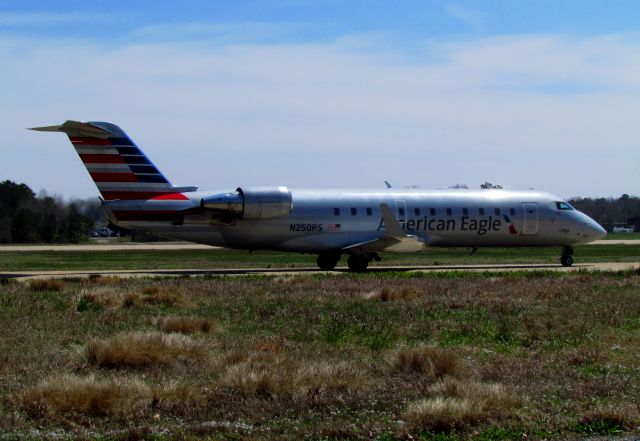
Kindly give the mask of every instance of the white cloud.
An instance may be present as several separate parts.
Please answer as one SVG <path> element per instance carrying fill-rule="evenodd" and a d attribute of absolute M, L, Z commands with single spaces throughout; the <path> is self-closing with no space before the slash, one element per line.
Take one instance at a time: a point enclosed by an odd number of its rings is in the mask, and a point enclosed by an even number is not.
<path fill-rule="evenodd" d="M 640 43 L 620 36 L 581 39 L 558 36 L 512 36 L 466 42 L 429 44 L 423 59 L 392 52 L 377 53 L 348 43 L 256 45 L 214 45 L 202 42 L 144 43 L 109 48 L 88 42 L 38 42 L 0 39 L 0 81 L 4 87 L 0 128 L 0 143 L 3 149 L 0 176 L 69 196 L 98 194 L 62 135 L 27 132 L 22 128 L 57 123 L 66 119 L 109 120 L 122 126 L 175 184 L 194 184 L 206 188 L 234 188 L 240 185 L 281 184 L 293 187 L 310 186 L 382 187 L 384 178 L 399 186 L 411 184 L 432 187 L 465 182 L 473 187 L 486 180 L 517 188 L 537 187 L 566 196 L 640 194 L 637 176 L 639 132 L 636 113 L 640 103 Z"/>

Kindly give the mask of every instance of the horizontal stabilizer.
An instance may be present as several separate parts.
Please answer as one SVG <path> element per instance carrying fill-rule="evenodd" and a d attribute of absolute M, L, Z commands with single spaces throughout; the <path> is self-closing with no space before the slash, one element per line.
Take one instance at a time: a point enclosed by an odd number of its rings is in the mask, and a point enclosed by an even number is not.
<path fill-rule="evenodd" d="M 70 136 L 79 137 L 92 137 L 106 139 L 110 136 L 111 131 L 90 123 L 70 120 L 68 120 L 61 125 L 30 128 L 30 130 L 52 132 L 63 132 Z"/>

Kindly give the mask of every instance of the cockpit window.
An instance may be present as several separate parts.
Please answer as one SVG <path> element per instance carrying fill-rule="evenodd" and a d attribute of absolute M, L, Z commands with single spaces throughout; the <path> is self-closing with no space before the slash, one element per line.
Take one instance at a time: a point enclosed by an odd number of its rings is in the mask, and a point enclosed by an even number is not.
<path fill-rule="evenodd" d="M 556 206 L 558 210 L 574 210 L 574 209 L 571 205 L 566 202 L 562 201 L 557 201 L 559 202 L 555 202 Z"/>

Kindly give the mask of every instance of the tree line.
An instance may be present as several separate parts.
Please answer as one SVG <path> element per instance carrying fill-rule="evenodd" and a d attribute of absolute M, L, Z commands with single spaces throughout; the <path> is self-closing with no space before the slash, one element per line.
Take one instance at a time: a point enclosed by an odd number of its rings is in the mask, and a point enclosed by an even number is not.
<path fill-rule="evenodd" d="M 24 183 L 18 184 L 12 181 L 6 180 L 0 183 L 0 243 L 76 243 L 88 240 L 91 230 L 96 222 L 102 218 L 102 211 L 98 201 L 94 202 L 83 200 L 66 202 L 59 198 L 44 195 L 38 196 Z"/>
<path fill-rule="evenodd" d="M 617 198 L 572 198 L 569 201 L 575 208 L 583 212 L 595 220 L 609 232 L 615 226 L 627 225 L 634 226 L 636 231 L 640 231 L 640 198 L 624 194 Z"/>
<path fill-rule="evenodd" d="M 45 194 L 38 196 L 24 183 L 18 184 L 8 179 L 0 183 L 0 243 L 76 243 L 88 240 L 91 231 L 96 223 L 106 223 L 99 201 L 79 200 L 67 202 L 57 197 L 52 197 Z M 568 200 L 575 208 L 590 216 L 610 232 L 615 225 L 632 225 L 640 232 L 640 198 L 624 194 L 618 198 L 575 198 Z M 132 239 L 137 240 L 158 240 L 155 236 L 133 233 Z M 127 230 L 117 229 L 122 233 L 127 234 Z"/>

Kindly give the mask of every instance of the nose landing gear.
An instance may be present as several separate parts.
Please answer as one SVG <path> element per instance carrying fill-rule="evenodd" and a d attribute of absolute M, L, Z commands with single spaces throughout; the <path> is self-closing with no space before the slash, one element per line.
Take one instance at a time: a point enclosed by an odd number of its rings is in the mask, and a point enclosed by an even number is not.
<path fill-rule="evenodd" d="M 573 265 L 573 258 L 572 256 L 573 252 L 573 248 L 570 246 L 566 246 L 562 248 L 562 252 L 560 260 L 561 264 L 565 267 L 569 267 Z"/>

